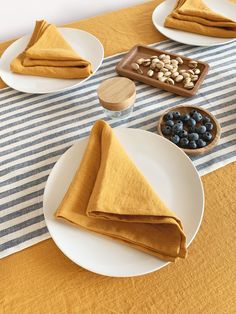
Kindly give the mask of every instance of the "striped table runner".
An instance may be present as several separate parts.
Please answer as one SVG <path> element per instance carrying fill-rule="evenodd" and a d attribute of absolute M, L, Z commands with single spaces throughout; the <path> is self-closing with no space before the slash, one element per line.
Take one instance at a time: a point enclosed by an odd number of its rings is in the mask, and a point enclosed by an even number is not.
<path fill-rule="evenodd" d="M 45 95 L 35 95 L 22 93 L 9 88 L 0 90 L 0 216 L 1 227 L 0 232 L 0 253 L 3 257 L 23 249 L 50 237 L 45 224 L 42 207 L 42 202 L 45 184 L 49 173 L 58 158 L 76 141 L 88 135 L 91 128 L 95 121 L 105 117 L 97 99 L 96 90 L 99 83 L 107 78 L 115 76 L 115 67 L 118 61 L 124 56 L 120 54 L 105 59 L 103 64 L 97 73 L 80 87 L 76 87 L 60 93 Z M 155 133 L 157 121 L 164 110 L 172 106 L 187 103 L 200 106 L 212 112 L 220 122 L 222 129 L 222 135 L 219 144 L 209 153 L 192 159 L 200 174 L 203 175 L 236 160 L 236 40 L 226 45 L 209 48 L 188 46 L 168 40 L 153 46 L 158 48 L 204 61 L 210 63 L 210 71 L 196 96 L 188 99 L 136 82 L 137 92 L 137 98 L 133 115 L 125 120 L 116 122 L 108 120 L 112 127 L 122 126 L 134 128 L 141 128 Z"/>

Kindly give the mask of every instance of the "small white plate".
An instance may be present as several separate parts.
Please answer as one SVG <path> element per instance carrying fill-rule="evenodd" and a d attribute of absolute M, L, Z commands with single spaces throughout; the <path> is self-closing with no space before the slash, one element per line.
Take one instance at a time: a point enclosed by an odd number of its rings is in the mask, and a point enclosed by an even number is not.
<path fill-rule="evenodd" d="M 152 15 L 152 20 L 154 25 L 157 29 L 159 31 L 164 35 L 169 38 L 178 42 L 190 45 L 197 46 L 212 46 L 224 44 L 232 41 L 236 38 L 222 38 L 205 36 L 174 29 L 164 27 L 164 22 L 166 18 L 173 10 L 176 4 L 176 0 L 167 0 L 157 6 Z M 204 0 L 204 2 L 208 7 L 216 12 L 229 18 L 236 21 L 236 5 L 226 0 L 219 1 L 211 0 Z"/>
<path fill-rule="evenodd" d="M 10 64 L 12 60 L 24 50 L 28 43 L 31 35 L 27 35 L 19 39 L 9 46 L 3 54 L 0 60 L 0 75 L 3 81 L 9 86 L 17 90 L 28 93 L 42 94 L 58 92 L 77 85 L 81 84 L 94 74 L 98 69 L 102 63 L 104 55 L 104 50 L 102 44 L 96 37 L 89 33 L 82 30 L 69 28 L 57 28 L 66 40 L 73 48 L 77 52 L 84 58 L 90 61 L 92 65 L 93 74 L 84 79 L 61 79 L 41 77 L 37 76 L 23 75 L 12 73 L 10 69 Z"/>
<path fill-rule="evenodd" d="M 65 221 L 59 220 L 54 217 L 55 212 L 67 190 L 84 153 L 88 139 L 82 139 L 75 144 L 65 153 L 60 158 L 50 173 L 45 189 L 43 204 L 45 218 L 48 229 L 54 241 L 59 248 L 66 256 L 77 264 L 93 272 L 104 275 L 118 277 L 125 277 L 141 275 L 157 270 L 167 265 L 169 263 L 120 243 L 110 238 L 95 233 L 80 229 Z M 201 180 L 191 160 L 175 145 L 164 138 L 152 133 L 143 130 L 124 128 L 119 128 L 114 130 L 119 140 L 132 160 L 133 160 L 155 190 L 166 203 L 177 215 L 181 219 L 187 239 L 187 245 L 189 245 L 196 235 L 200 226 L 203 215 L 204 207 L 204 194 Z"/>

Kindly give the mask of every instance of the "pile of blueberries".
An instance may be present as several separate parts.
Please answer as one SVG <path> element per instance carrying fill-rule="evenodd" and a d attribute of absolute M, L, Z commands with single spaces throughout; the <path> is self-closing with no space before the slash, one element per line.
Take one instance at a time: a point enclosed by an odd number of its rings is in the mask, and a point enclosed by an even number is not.
<path fill-rule="evenodd" d="M 194 109 L 187 113 L 182 114 L 178 111 L 170 112 L 164 116 L 164 122 L 162 126 L 162 131 L 163 135 L 171 140 L 175 144 L 183 148 L 195 149 L 204 147 L 210 143 L 213 139 L 211 131 L 213 130 L 214 126 L 211 120 L 208 116 L 204 116 L 199 112 Z"/>

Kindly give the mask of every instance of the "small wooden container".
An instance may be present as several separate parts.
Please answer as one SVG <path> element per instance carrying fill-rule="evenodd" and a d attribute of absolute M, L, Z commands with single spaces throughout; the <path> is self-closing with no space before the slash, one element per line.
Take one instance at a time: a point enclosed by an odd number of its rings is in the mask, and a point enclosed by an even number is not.
<path fill-rule="evenodd" d="M 181 57 L 184 63 L 180 66 L 180 70 L 184 70 L 189 69 L 188 65 L 193 59 L 181 55 L 176 54 L 142 45 L 136 45 L 128 52 L 116 66 L 116 70 L 119 75 L 127 77 L 161 89 L 186 97 L 190 97 L 194 96 L 197 92 L 200 86 L 204 80 L 208 72 L 209 66 L 207 63 L 198 60 L 194 60 L 198 62 L 198 68 L 200 69 L 201 73 L 198 80 L 195 82 L 195 86 L 190 90 L 184 88 L 183 82 L 175 83 L 175 85 L 171 85 L 160 81 L 156 78 L 156 74 L 152 77 L 147 76 L 148 67 L 141 66 L 143 74 L 133 70 L 131 64 L 136 62 L 138 59 L 143 58 L 145 59 L 155 55 L 158 56 L 162 54 L 167 54 L 173 59 Z"/>
<path fill-rule="evenodd" d="M 171 137 L 169 136 L 164 136 L 162 132 L 162 128 L 165 122 L 164 121 L 164 117 L 168 112 L 179 111 L 181 115 L 182 114 L 190 113 L 190 111 L 194 109 L 198 111 L 202 116 L 206 116 L 211 119 L 214 128 L 211 132 L 213 137 L 211 141 L 205 147 L 193 149 L 189 148 L 185 148 L 179 147 L 187 154 L 193 156 L 195 156 L 203 154 L 209 151 L 216 146 L 220 138 L 221 130 L 220 124 L 219 123 L 215 117 L 208 111 L 202 108 L 197 106 L 187 105 L 180 105 L 171 108 L 164 112 L 162 116 L 160 118 L 157 125 L 157 130 L 160 135 L 168 139 Z"/>
<path fill-rule="evenodd" d="M 127 117 L 133 110 L 133 106 L 135 101 L 136 95 L 136 90 L 135 85 L 133 81 L 127 78 L 121 77 L 115 77 L 106 80 L 101 83 L 97 90 L 98 97 L 101 105 L 103 106 L 104 110 L 108 117 L 113 118 L 111 119 L 123 118 Z"/>

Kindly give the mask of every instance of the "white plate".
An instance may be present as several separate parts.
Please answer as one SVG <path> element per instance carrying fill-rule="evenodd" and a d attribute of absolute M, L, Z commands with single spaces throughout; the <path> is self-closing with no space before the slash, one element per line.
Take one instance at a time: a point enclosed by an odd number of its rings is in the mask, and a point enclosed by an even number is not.
<path fill-rule="evenodd" d="M 152 15 L 152 20 L 154 25 L 157 29 L 159 31 L 164 35 L 169 38 L 178 42 L 190 45 L 199 46 L 212 46 L 224 44 L 232 41 L 236 38 L 221 38 L 205 36 L 174 29 L 164 27 L 164 23 L 165 19 L 173 10 L 177 0 L 167 0 L 157 6 Z M 216 12 L 236 21 L 236 5 L 226 0 L 219 1 L 211 0 L 204 0 L 204 2 L 208 7 Z"/>
<path fill-rule="evenodd" d="M 88 139 L 82 139 L 72 146 L 58 161 L 50 173 L 45 189 L 43 204 L 45 218 L 47 226 L 52 237 L 58 247 L 66 256 L 77 264 L 93 272 L 109 276 L 122 277 L 135 276 L 145 274 L 160 269 L 169 263 L 125 245 L 107 237 L 91 232 L 83 230 L 64 221 L 55 219 L 54 214 L 68 188 L 71 181 L 85 150 Z M 182 221 L 187 239 L 188 246 L 194 238 L 200 226 L 204 209 L 204 195 L 201 181 L 197 172 L 190 159 L 175 145 L 166 139 L 155 134 L 143 130 L 122 128 L 119 128 L 114 130 L 118 138 L 130 157 L 136 164 L 155 190 L 166 203 L 177 215 Z M 181 263 L 181 259 L 177 262 Z"/>
<path fill-rule="evenodd" d="M 17 90 L 28 93 L 34 93 L 38 94 L 58 92 L 66 89 L 70 87 L 76 86 L 82 83 L 90 77 L 83 79 L 60 79 L 16 74 L 11 72 L 10 68 L 10 64 L 12 60 L 24 50 L 28 43 L 31 35 L 26 35 L 16 41 L 6 49 L 0 60 L 0 75 L 3 81 L 9 86 Z M 97 71 L 103 61 L 104 53 L 103 47 L 100 41 L 96 37 L 89 33 L 81 30 L 69 28 L 57 28 L 67 41 L 74 49 L 77 52 L 84 58 L 90 61 L 92 65 L 93 72 L 92 76 Z"/>

